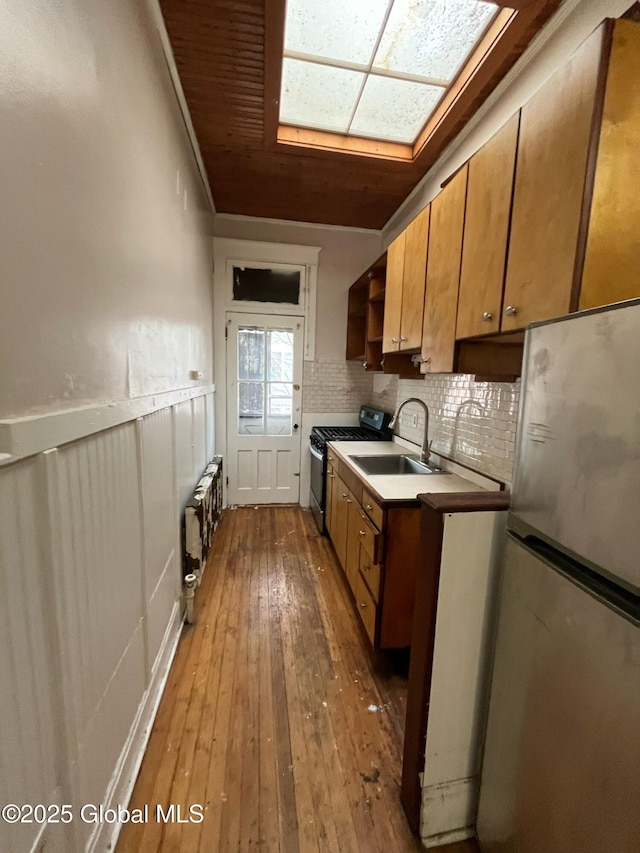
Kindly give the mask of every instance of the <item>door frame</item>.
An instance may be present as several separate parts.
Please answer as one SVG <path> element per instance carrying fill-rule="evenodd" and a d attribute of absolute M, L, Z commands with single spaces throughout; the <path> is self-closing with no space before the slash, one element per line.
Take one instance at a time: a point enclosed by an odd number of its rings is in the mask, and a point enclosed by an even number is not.
<path fill-rule="evenodd" d="M 274 321 L 276 327 L 289 325 L 293 328 L 294 336 L 299 335 L 297 342 L 299 348 L 296 357 L 294 341 L 294 359 L 292 380 L 294 387 L 291 418 L 292 428 L 291 434 L 285 437 L 290 440 L 296 471 L 292 472 L 291 479 L 297 481 L 297 489 L 290 500 L 271 500 L 263 501 L 263 495 L 253 494 L 245 505 L 259 504 L 300 503 L 300 477 L 302 446 L 301 435 L 304 357 L 304 317 L 298 314 L 264 312 L 228 311 L 225 318 L 226 362 L 227 377 L 225 387 L 227 425 L 227 489 L 230 489 L 229 477 L 238 474 L 231 455 L 236 449 L 236 439 L 239 445 L 251 440 L 252 436 L 239 436 L 231 417 L 237 414 L 237 408 L 228 402 L 231 390 L 236 388 L 237 376 L 231 377 L 230 372 L 233 365 L 237 373 L 237 359 L 233 342 L 234 334 L 227 334 L 233 323 L 238 328 L 244 325 L 249 326 L 267 326 Z M 277 444 L 283 441 L 284 436 L 270 435 L 261 435 L 254 439 L 264 438 L 266 444 Z M 272 489 L 264 496 L 274 498 L 277 493 Z M 266 397 L 264 403 L 264 414 L 266 418 Z M 234 449 L 231 449 L 232 436 Z M 300 328 L 295 331 L 296 324 Z M 271 452 L 277 452 L 275 447 Z M 235 504 L 235 500 L 229 502 Z"/>
<path fill-rule="evenodd" d="M 318 258 L 322 247 L 252 241 L 215 237 L 214 241 L 213 336 L 214 353 L 215 409 L 215 452 L 227 457 L 227 409 L 226 376 L 227 372 L 225 334 L 227 313 L 240 313 L 246 309 L 248 313 L 276 313 L 282 315 L 304 316 L 306 337 L 305 344 L 304 361 L 313 361 L 315 357 L 315 329 L 316 287 L 318 271 Z M 241 260 L 249 263 L 269 262 L 272 266 L 301 265 L 305 266 L 305 311 L 296 306 L 279 305 L 277 311 L 265 310 L 265 303 L 234 303 L 232 299 L 232 288 L 228 260 Z M 301 423 L 304 416 L 304 400 L 303 396 Z M 228 505 L 225 488 L 224 506 Z"/>

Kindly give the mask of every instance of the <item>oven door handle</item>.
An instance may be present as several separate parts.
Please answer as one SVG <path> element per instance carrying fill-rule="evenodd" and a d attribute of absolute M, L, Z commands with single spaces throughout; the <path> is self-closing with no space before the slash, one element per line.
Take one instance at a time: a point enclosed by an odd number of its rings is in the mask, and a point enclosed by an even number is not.
<path fill-rule="evenodd" d="M 323 456 L 317 449 L 310 445 L 310 449 L 311 455 L 315 457 L 317 459 L 322 462 L 323 460 Z"/>

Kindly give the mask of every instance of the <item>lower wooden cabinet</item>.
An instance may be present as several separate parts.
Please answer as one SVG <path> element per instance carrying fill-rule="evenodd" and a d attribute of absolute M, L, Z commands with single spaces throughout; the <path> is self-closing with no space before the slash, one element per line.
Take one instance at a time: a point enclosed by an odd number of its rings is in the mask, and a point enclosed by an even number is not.
<path fill-rule="evenodd" d="M 360 525 L 361 507 L 355 498 L 350 494 L 348 501 L 347 538 L 344 568 L 349 584 L 352 590 L 355 588 L 360 567 L 360 559 L 361 545 L 359 533 Z"/>
<path fill-rule="evenodd" d="M 327 525 L 333 545 L 354 597 L 354 603 L 365 630 L 374 648 L 378 649 L 406 647 L 410 645 L 420 530 L 420 509 L 411 507 L 383 509 L 351 471 L 337 461 L 329 468 L 331 505 L 327 518 Z"/>
<path fill-rule="evenodd" d="M 332 528 L 329 532 L 340 562 L 344 569 L 346 565 L 349 507 L 350 492 L 341 477 L 336 473 L 333 483 L 331 516 L 332 522 Z"/>
<path fill-rule="evenodd" d="M 358 613 L 368 636 L 374 647 L 376 643 L 377 606 L 368 589 L 361 574 L 359 572 L 355 580 L 355 584 L 352 588 Z"/>
<path fill-rule="evenodd" d="M 359 570 L 372 596 L 376 602 L 379 600 L 381 579 L 381 565 L 373 562 L 365 552 L 361 549 Z"/>

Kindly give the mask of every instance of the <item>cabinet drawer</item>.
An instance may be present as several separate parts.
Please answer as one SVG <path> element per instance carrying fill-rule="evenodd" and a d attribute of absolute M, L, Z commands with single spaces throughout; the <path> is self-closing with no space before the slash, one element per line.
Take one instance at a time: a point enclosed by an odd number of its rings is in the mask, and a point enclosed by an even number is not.
<path fill-rule="evenodd" d="M 364 511 L 360 512 L 360 526 L 358 531 L 362 548 L 373 563 L 379 563 L 382 555 L 382 534 L 372 525 Z"/>
<path fill-rule="evenodd" d="M 379 597 L 381 573 L 381 568 L 379 564 L 373 562 L 363 549 L 360 550 L 360 571 L 375 601 L 379 603 Z"/>
<path fill-rule="evenodd" d="M 371 643 L 375 645 L 376 620 L 377 616 L 377 607 L 371 596 L 369 591 L 361 574 L 358 574 L 356 581 L 354 593 L 355 597 L 357 610 Z"/>
<path fill-rule="evenodd" d="M 384 510 L 376 502 L 367 490 L 363 488 L 362 497 L 362 502 L 364 510 L 379 530 L 383 529 Z"/>

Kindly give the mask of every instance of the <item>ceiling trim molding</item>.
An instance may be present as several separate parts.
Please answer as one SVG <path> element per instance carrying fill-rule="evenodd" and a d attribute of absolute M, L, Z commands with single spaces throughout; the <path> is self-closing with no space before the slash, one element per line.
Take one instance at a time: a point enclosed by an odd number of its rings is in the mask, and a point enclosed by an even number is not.
<path fill-rule="evenodd" d="M 382 229 L 374 229 L 355 226 L 345 226 L 330 224 L 315 223 L 311 222 L 273 218 L 256 217 L 239 214 L 217 213 L 214 220 L 214 235 L 215 239 L 229 239 L 215 234 L 215 222 L 222 221 L 256 223 L 262 223 L 287 227 L 315 229 L 316 230 L 361 233 L 369 235 L 378 235 L 382 236 Z"/>
<path fill-rule="evenodd" d="M 217 214 L 207 172 L 193 125 L 189 109 L 180 78 L 161 8 L 158 0 L 144 0 L 152 21 L 158 33 L 162 49 L 173 86 L 174 91 L 190 142 L 196 163 L 211 210 L 212 214 Z"/>

